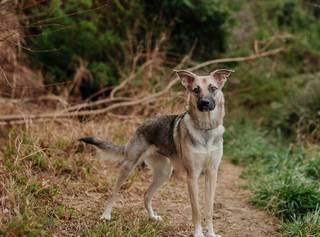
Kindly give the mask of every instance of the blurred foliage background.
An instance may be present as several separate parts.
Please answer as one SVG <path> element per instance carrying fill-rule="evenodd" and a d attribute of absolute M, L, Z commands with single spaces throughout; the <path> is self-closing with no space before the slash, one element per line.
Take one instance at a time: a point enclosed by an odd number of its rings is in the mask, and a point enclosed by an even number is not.
<path fill-rule="evenodd" d="M 249 185 L 253 193 L 252 204 L 265 209 L 282 220 L 281 233 L 285 236 L 320 236 L 320 213 L 319 209 L 320 191 L 319 181 L 320 173 L 320 22 L 320 0 L 165 0 L 161 1 L 149 0 L 26 0 L 0 1 L 0 70 L 0 97 L 10 98 L 10 106 L 1 114 L 15 114 L 25 111 L 18 106 L 39 97 L 49 95 L 62 104 L 67 112 L 82 109 L 72 105 L 84 102 L 95 102 L 106 98 L 113 102 L 124 102 L 161 92 L 175 77 L 173 69 L 194 67 L 209 60 L 253 56 L 279 49 L 279 53 L 246 61 L 215 64 L 210 64 L 195 73 L 207 73 L 217 68 L 230 68 L 236 70 L 224 89 L 227 109 L 226 124 L 226 153 L 232 162 L 247 166 L 243 176 L 251 181 Z M 70 172 L 76 177 L 85 175 L 78 170 L 83 166 L 72 161 L 68 167 L 63 167 L 75 153 L 69 152 L 67 157 L 56 168 L 48 166 L 49 157 L 60 157 L 60 153 L 46 155 L 41 147 L 51 143 L 51 127 L 44 135 L 41 127 L 35 135 L 36 139 L 20 139 L 27 149 L 15 148 L 16 142 L 30 130 L 21 128 L 21 134 L 3 130 L 0 135 L 5 137 L 6 147 L 0 149 L 6 161 L 0 163 L 8 177 L 7 182 L 18 179 L 21 171 L 11 162 L 22 152 L 26 158 L 30 152 L 33 164 L 37 169 L 28 166 L 29 176 L 46 174 L 53 177 L 46 169 L 58 170 L 62 167 L 63 172 Z M 184 110 L 183 87 L 173 87 L 169 99 L 171 104 L 163 99 L 144 106 L 116 110 L 118 116 L 136 115 L 148 117 L 160 112 Z M 48 102 L 45 106 L 29 103 L 26 107 L 33 113 L 57 109 Z M 123 127 L 124 132 L 119 134 L 109 123 L 106 133 L 125 141 L 130 130 Z M 63 143 L 73 144 L 74 138 L 69 134 Z M 37 138 L 48 134 L 46 144 Z M 17 231 L 15 225 L 11 226 L 9 220 L 7 228 Z M 96 103 L 94 109 L 104 107 Z M 61 135 L 56 130 L 56 139 Z M 83 131 L 78 129 L 77 137 Z M 64 177 L 56 173 L 58 179 Z M 20 193 L 13 189 L 12 194 Z"/>
<path fill-rule="evenodd" d="M 78 68 L 84 68 L 88 72 L 81 76 L 81 81 L 78 85 L 83 99 L 107 86 L 111 86 L 104 95 L 108 95 L 113 85 L 117 85 L 132 72 L 154 57 L 162 60 L 152 71 L 147 83 L 153 86 L 174 68 L 186 54 L 192 50 L 192 63 L 204 61 L 208 59 L 249 55 L 253 53 L 278 47 L 285 47 L 286 51 L 274 57 L 264 58 L 248 63 L 231 63 L 218 66 L 234 68 L 236 72 L 226 91 L 231 95 L 228 103 L 232 111 L 240 108 L 240 115 L 247 113 L 269 127 L 281 130 L 287 136 L 303 139 L 307 137 L 314 141 L 319 141 L 319 102 L 320 87 L 319 83 L 320 51 L 320 28 L 319 24 L 320 12 L 318 1 L 302 0 L 251 1 L 239 0 L 204 0 L 200 1 L 184 0 L 146 1 L 142 0 L 128 1 L 71 0 L 67 1 L 53 0 L 49 1 L 41 1 L 33 7 L 26 7 L 29 1 L 21 1 L 22 11 L 26 18 L 27 33 L 32 37 L 26 37 L 26 44 L 32 49 L 27 56 L 33 68 L 40 69 L 44 76 L 44 84 L 69 81 L 74 80 Z M 76 94 L 79 90 L 70 91 Z"/>
<path fill-rule="evenodd" d="M 31 8 L 26 11 L 27 16 L 33 16 L 28 24 L 32 26 L 35 21 L 35 27 L 30 27 L 30 32 L 39 36 L 28 38 L 27 43 L 32 49 L 45 50 L 45 53 L 30 53 L 34 67 L 42 69 L 46 75 L 45 82 L 50 83 L 72 80 L 79 63 L 84 63 L 92 76 L 92 80 L 82 86 L 81 93 L 84 98 L 104 86 L 117 84 L 133 70 L 131 64 L 138 68 L 151 57 L 154 49 L 158 47 L 166 62 L 168 68 L 174 66 L 195 44 L 194 57 L 199 60 L 215 57 L 226 50 L 227 42 L 227 30 L 223 27 L 228 18 L 228 12 L 219 1 L 202 1 L 198 3 L 190 1 L 96 1 L 89 0 L 69 1 L 52 0 L 35 8 Z"/>

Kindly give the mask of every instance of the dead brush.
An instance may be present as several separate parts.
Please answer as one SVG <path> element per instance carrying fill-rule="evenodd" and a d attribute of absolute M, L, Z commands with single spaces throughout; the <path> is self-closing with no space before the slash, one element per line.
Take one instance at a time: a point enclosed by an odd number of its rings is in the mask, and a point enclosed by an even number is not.
<path fill-rule="evenodd" d="M 43 122 L 53 119 L 56 121 L 67 118 L 76 117 L 82 119 L 86 117 L 96 117 L 99 115 L 116 112 L 119 115 L 130 115 L 134 116 L 141 115 L 145 116 L 151 114 L 157 113 L 160 104 L 164 101 L 168 101 L 170 108 L 168 108 L 169 114 L 172 113 L 172 105 L 183 102 L 180 100 L 170 102 L 168 96 L 179 98 L 182 93 L 172 92 L 179 81 L 179 78 L 174 77 L 173 73 L 165 73 L 162 69 L 155 80 L 150 79 L 146 84 L 133 83 L 133 81 L 136 77 L 127 78 L 131 80 L 124 80 L 119 86 L 114 88 L 116 90 L 123 96 L 114 96 L 115 92 L 113 94 L 114 97 L 111 97 L 92 102 L 86 102 L 68 107 L 61 110 L 54 110 L 49 112 L 36 114 L 35 113 L 8 115 L 0 116 L 0 125 L 17 124 L 24 124 L 32 120 L 37 120 Z M 251 61 L 260 58 L 275 55 L 285 50 L 285 48 L 282 47 L 243 57 L 215 59 L 207 61 L 197 65 L 188 68 L 189 71 L 199 70 L 210 65 L 219 63 L 236 62 Z M 189 54 L 185 56 L 177 66 L 176 68 L 180 68 L 184 65 L 187 65 L 190 58 L 191 58 L 192 48 Z M 150 93 L 144 91 L 147 86 L 154 88 Z M 165 84 L 164 88 L 160 90 L 156 89 L 162 87 L 161 84 Z M 132 80 L 132 90 L 128 83 Z M 127 89 L 130 94 L 125 94 Z M 142 79 L 134 81 L 138 82 Z M 121 91 L 123 87 L 125 90 Z"/>
<path fill-rule="evenodd" d="M 145 36 L 144 45 L 131 35 L 133 34 L 128 35 L 129 39 L 127 44 L 124 48 L 126 57 L 125 59 L 126 65 L 130 65 L 129 69 L 124 71 L 119 69 L 119 71 L 123 72 L 121 76 L 123 78 L 118 86 L 114 87 L 110 94 L 110 98 L 114 98 L 116 94 L 119 96 L 125 96 L 136 97 L 141 94 L 142 91 L 151 91 L 155 87 L 154 83 L 159 83 L 160 76 L 164 77 L 165 73 L 163 69 L 164 64 L 167 60 L 167 49 L 169 40 L 169 32 L 162 32 L 159 38 L 155 37 L 154 27 L 152 27 Z M 154 20 L 153 25 L 157 24 L 157 20 Z"/>
<path fill-rule="evenodd" d="M 11 97 L 11 98 L 31 96 L 42 94 L 44 90 L 41 73 L 30 70 L 25 62 L 25 60 L 22 51 L 24 48 L 24 36 L 23 27 L 20 21 L 20 17 L 16 10 L 19 4 L 17 1 L 2 1 L 0 4 L 0 16 L 1 20 L 0 25 L 0 94 L 1 97 Z"/>
<path fill-rule="evenodd" d="M 93 77 L 91 73 L 87 68 L 87 64 L 89 64 L 82 59 L 80 57 L 78 60 L 78 65 L 76 66 L 76 70 L 71 84 L 67 90 L 68 90 L 67 95 L 64 96 L 68 96 L 72 94 L 72 95 L 76 97 L 81 97 L 81 85 L 88 83 L 92 83 L 93 79 Z"/>

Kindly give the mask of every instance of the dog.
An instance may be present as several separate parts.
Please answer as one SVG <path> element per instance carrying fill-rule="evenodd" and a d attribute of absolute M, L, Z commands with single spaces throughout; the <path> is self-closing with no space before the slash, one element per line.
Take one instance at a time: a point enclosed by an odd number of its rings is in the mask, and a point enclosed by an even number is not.
<path fill-rule="evenodd" d="M 201 214 L 199 202 L 199 190 L 198 181 L 202 172 L 205 176 L 205 218 L 206 236 L 211 237 L 219 237 L 214 233 L 213 222 L 213 210 L 218 168 L 223 155 L 223 135 L 225 130 L 223 124 L 223 120 L 225 113 L 224 105 L 225 101 L 222 89 L 227 79 L 233 71 L 225 69 L 218 69 L 205 76 L 200 76 L 185 70 L 176 70 L 177 75 L 188 93 L 187 101 L 188 103 L 187 109 L 183 114 L 177 115 L 165 115 L 154 118 L 143 123 L 135 132 L 133 136 L 126 145 L 115 145 L 109 142 L 93 137 L 85 137 L 78 140 L 94 145 L 105 151 L 120 154 L 124 156 L 124 158 L 119 177 L 110 198 L 100 219 L 110 220 L 113 206 L 119 198 L 119 191 L 121 187 L 127 179 L 134 168 L 142 161 L 152 168 L 153 172 L 153 179 L 151 184 L 145 193 L 144 198 L 144 204 L 150 219 L 158 221 L 163 219 L 152 209 L 152 199 L 157 189 L 169 179 L 174 169 L 184 171 L 186 175 L 189 195 L 192 211 L 192 220 L 194 227 L 194 237 L 204 237 L 201 221 Z"/>

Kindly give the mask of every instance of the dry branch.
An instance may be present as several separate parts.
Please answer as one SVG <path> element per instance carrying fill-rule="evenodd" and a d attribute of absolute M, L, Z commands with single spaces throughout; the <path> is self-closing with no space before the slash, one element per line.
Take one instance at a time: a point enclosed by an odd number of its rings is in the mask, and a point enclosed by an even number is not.
<path fill-rule="evenodd" d="M 113 99 L 115 98 L 115 94 L 136 77 L 136 75 L 140 73 L 141 72 L 153 62 L 154 61 L 150 60 L 148 61 L 141 66 L 137 72 L 132 72 L 128 78 L 120 83 L 120 84 L 113 89 L 110 94 L 110 98 Z"/>
<path fill-rule="evenodd" d="M 200 64 L 198 64 L 195 66 L 188 69 L 187 70 L 193 71 L 210 65 L 219 63 L 236 62 L 250 61 L 254 60 L 258 58 L 270 56 L 277 54 L 285 50 L 284 46 L 279 48 L 275 49 L 259 53 L 260 54 L 256 54 L 244 57 L 227 58 L 210 60 Z"/>
<path fill-rule="evenodd" d="M 128 101 L 132 100 L 134 98 L 124 97 L 118 97 L 114 98 L 109 98 L 103 99 L 93 102 L 88 102 L 76 105 L 69 107 L 62 111 L 59 112 L 64 113 L 72 111 L 78 111 L 84 108 L 92 107 L 96 107 L 96 106 L 113 102 L 117 102 Z"/>
<path fill-rule="evenodd" d="M 36 115 L 16 115 L 0 116 L 0 122 L 5 122 L 10 123 L 11 121 L 26 120 L 44 119 L 53 118 L 51 119 L 74 117 L 95 115 L 104 114 L 113 110 L 124 107 L 133 106 L 139 104 L 143 104 L 152 102 L 169 92 L 172 87 L 176 85 L 179 81 L 179 78 L 174 78 L 162 91 L 140 98 L 133 98 L 121 97 L 109 98 L 91 103 L 85 103 L 70 107 L 64 110 L 53 113 L 42 114 Z M 186 69 L 192 71 L 214 64 L 230 62 L 238 62 L 249 61 L 264 57 L 275 55 L 285 50 L 283 47 L 279 48 L 244 57 L 229 58 L 217 59 L 208 61 Z M 89 110 L 77 111 L 69 112 L 75 110 L 79 110 L 84 108 L 88 108 L 99 105 L 117 101 L 121 101 L 117 103 L 112 104 L 107 107 L 101 109 Z"/>

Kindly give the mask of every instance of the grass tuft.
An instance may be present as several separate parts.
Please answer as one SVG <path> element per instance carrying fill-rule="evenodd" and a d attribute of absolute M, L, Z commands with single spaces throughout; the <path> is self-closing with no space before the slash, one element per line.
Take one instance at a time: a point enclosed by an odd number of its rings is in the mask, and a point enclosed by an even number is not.
<path fill-rule="evenodd" d="M 44 227 L 41 223 L 40 219 L 35 217 L 31 217 L 25 214 L 21 215 L 18 215 L 11 219 L 6 225 L 1 228 L 0 227 L 0 232 L 1 236 L 7 237 L 16 236 L 41 237 L 45 237 L 50 236 L 43 228 Z"/>
<path fill-rule="evenodd" d="M 270 211 L 284 220 L 290 220 L 296 217 L 300 217 L 312 211 L 316 210 L 320 202 L 320 190 L 316 185 L 312 184 L 307 184 L 303 182 L 300 178 L 293 176 L 289 174 L 285 174 L 281 176 L 274 175 L 269 177 L 264 181 L 258 184 L 254 190 L 254 194 L 251 200 L 254 205 L 264 208 Z"/>
<path fill-rule="evenodd" d="M 307 177 L 312 179 L 315 180 L 320 180 L 320 157 L 319 155 L 313 159 L 309 160 L 305 166 L 304 171 Z"/>
<path fill-rule="evenodd" d="M 320 232 L 320 212 L 318 208 L 316 211 L 308 213 L 305 216 L 297 218 L 290 222 L 285 223 L 282 227 L 282 232 L 284 237 L 318 237 Z"/>

